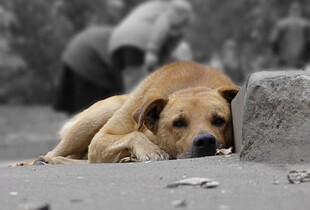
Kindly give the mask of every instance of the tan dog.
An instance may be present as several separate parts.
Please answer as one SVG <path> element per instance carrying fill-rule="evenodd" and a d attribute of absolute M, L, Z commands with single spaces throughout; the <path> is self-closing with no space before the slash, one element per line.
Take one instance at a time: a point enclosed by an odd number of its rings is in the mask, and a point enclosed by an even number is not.
<path fill-rule="evenodd" d="M 62 139 L 58 146 L 46 155 L 36 160 L 33 164 L 43 164 L 102 163 L 120 162 L 123 158 L 132 157 L 139 161 L 156 160 L 162 160 L 172 158 L 200 157 L 214 154 L 220 146 L 228 148 L 232 145 L 232 128 L 230 103 L 239 90 L 231 80 L 217 70 L 190 62 L 176 62 L 163 67 L 152 74 L 130 95 L 115 96 L 98 102 L 78 115 L 65 125 L 62 131 Z"/>

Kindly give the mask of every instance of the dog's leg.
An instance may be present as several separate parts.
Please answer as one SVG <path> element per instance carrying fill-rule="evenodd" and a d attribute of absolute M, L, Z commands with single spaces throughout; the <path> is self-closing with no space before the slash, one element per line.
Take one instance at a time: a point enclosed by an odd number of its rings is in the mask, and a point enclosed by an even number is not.
<path fill-rule="evenodd" d="M 34 163 L 35 159 L 29 159 L 31 160 L 26 160 L 22 162 L 15 162 L 11 164 L 10 163 L 10 167 L 20 166 L 24 166 L 31 165 Z"/>
<path fill-rule="evenodd" d="M 62 164 L 58 157 L 74 157 L 73 163 L 77 161 L 74 159 L 82 159 L 87 153 L 88 147 L 91 141 L 94 136 L 100 129 L 123 104 L 127 99 L 129 95 L 120 95 L 118 96 L 114 96 L 96 103 L 94 105 L 80 113 L 67 123 L 65 125 L 61 132 L 62 134 L 60 143 L 51 151 L 46 154 L 43 158 L 52 158 L 57 157 L 58 159 L 52 162 L 55 164 Z M 33 164 L 35 160 L 29 160 L 31 161 L 26 161 L 15 164 L 16 166 L 31 165 Z M 62 161 L 68 163 L 72 163 L 69 161 Z"/>
<path fill-rule="evenodd" d="M 91 143 L 89 147 L 88 159 L 90 163 L 118 162 L 125 157 L 136 157 L 138 161 L 156 160 L 160 160 L 169 159 L 169 155 L 164 151 L 162 150 L 156 145 L 149 140 L 146 135 L 140 132 L 135 131 L 129 134 L 123 135 L 112 135 L 102 134 L 98 133 L 94 138 Z"/>
<path fill-rule="evenodd" d="M 44 156 L 42 156 L 40 157 L 34 161 L 32 165 L 38 165 L 55 164 L 87 164 L 88 161 L 86 160 L 82 160 L 74 159 L 58 156 L 50 158 L 51 157 Z"/>
<path fill-rule="evenodd" d="M 70 124 L 72 124 L 66 130 L 63 135 L 62 139 L 58 145 L 52 151 L 48 152 L 46 156 L 50 158 L 54 157 L 59 156 L 65 157 L 71 155 L 81 155 L 80 159 L 87 152 L 89 144 L 94 136 L 99 130 L 123 104 L 127 100 L 127 95 L 122 95 L 118 96 L 115 96 L 98 102 L 92 106 L 76 116 Z"/>
<path fill-rule="evenodd" d="M 55 164 L 83 164 L 87 163 L 87 152 L 80 154 L 76 154 L 70 155 L 66 157 L 57 156 L 53 157 L 49 157 L 48 155 L 44 156 L 40 156 L 39 158 L 35 159 L 28 160 L 21 162 L 14 163 L 10 164 L 11 167 L 18 166 L 36 165 Z"/>

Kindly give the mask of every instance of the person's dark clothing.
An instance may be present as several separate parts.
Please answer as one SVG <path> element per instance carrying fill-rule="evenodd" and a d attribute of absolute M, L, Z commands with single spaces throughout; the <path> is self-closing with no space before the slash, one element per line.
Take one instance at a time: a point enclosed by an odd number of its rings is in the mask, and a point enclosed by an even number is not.
<path fill-rule="evenodd" d="M 107 50 L 108 42 L 113 29 L 109 27 L 92 27 L 79 34 L 72 39 L 67 46 L 62 56 L 63 67 L 62 74 L 55 106 L 55 110 L 71 113 L 77 112 L 88 107 L 88 106 L 97 101 L 113 95 L 122 93 L 123 89 L 121 74 L 120 72 L 111 67 L 109 56 Z"/>
<path fill-rule="evenodd" d="M 116 80 L 118 79 L 118 72 L 116 72 L 110 68 L 102 68 L 110 66 L 110 61 L 107 48 L 110 36 L 113 30 L 111 27 L 92 27 L 79 34 L 70 41 L 67 47 L 62 56 L 62 61 L 66 64 L 71 67 L 71 69 L 85 78 L 99 86 L 109 88 L 114 88 Z"/>
<path fill-rule="evenodd" d="M 120 48 L 113 53 L 111 57 L 112 66 L 118 71 L 122 71 L 124 69 L 128 67 L 138 67 L 144 64 L 144 52 L 141 50 L 134 47 L 126 46 Z"/>
<path fill-rule="evenodd" d="M 98 101 L 111 96 L 117 94 L 115 90 L 99 86 L 91 82 L 78 74 L 68 66 L 64 65 L 62 73 L 60 80 L 60 85 L 58 89 L 57 96 L 54 106 L 54 110 L 65 112 L 69 114 L 73 114 L 78 112 L 90 106 L 94 103 Z"/>

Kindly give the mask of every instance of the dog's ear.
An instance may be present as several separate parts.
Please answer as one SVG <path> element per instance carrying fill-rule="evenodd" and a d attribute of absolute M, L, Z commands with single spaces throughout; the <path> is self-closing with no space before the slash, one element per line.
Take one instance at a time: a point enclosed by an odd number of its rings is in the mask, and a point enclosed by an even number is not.
<path fill-rule="evenodd" d="M 143 124 L 144 125 L 155 134 L 157 131 L 158 125 L 157 125 L 159 118 L 160 113 L 168 102 L 168 99 L 160 98 L 158 99 L 152 100 L 148 102 L 147 102 L 139 108 L 133 113 L 133 117 L 136 122 L 138 125 L 138 130 L 142 128 Z"/>
<path fill-rule="evenodd" d="M 217 89 L 220 95 L 222 95 L 227 101 L 227 102 L 231 103 L 231 102 L 235 97 L 236 96 L 240 89 L 240 87 L 236 86 L 223 86 Z"/>

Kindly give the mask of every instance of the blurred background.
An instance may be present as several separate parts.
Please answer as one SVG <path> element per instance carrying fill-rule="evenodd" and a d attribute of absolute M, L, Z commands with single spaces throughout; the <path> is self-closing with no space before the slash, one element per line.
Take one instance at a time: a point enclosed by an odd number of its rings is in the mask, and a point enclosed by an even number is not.
<path fill-rule="evenodd" d="M 119 51 L 127 43 L 120 44 L 120 35 L 114 35 L 115 31 L 127 35 L 119 28 L 127 23 L 137 7 L 150 2 L 145 0 L 90 0 L 86 1 L 76 0 L 0 0 L 0 159 L 19 159 L 47 152 L 56 142 L 56 131 L 69 116 L 95 101 L 118 93 L 127 92 L 132 89 L 132 85 L 126 85 L 126 80 L 132 75 L 146 75 L 159 65 L 175 60 L 192 60 L 202 64 L 214 66 L 232 78 L 237 84 L 242 85 L 249 73 L 264 70 L 293 69 L 305 69 L 310 59 L 309 54 L 310 33 L 309 29 L 310 11 L 310 2 L 306 0 L 295 1 L 283 0 L 191 0 L 184 4 L 171 0 L 162 0 L 166 6 L 171 4 L 175 11 L 188 16 L 174 19 L 169 15 L 173 9 L 167 10 L 166 19 L 171 24 L 159 23 L 164 15 L 155 13 L 149 19 L 160 17 L 154 25 L 158 24 L 159 31 L 154 39 L 163 46 L 163 40 L 168 41 L 162 34 L 179 35 L 182 27 L 182 37 L 168 52 L 171 60 L 161 61 L 160 57 L 168 57 L 159 49 L 155 49 L 157 45 L 147 43 L 145 47 L 135 46 L 138 50 L 134 49 Z M 77 36 L 94 26 L 104 28 L 104 38 L 101 46 L 100 41 L 90 47 L 81 47 L 73 41 Z M 78 98 L 85 98 L 88 92 L 101 91 L 102 95 L 97 95 L 75 108 L 68 108 L 64 100 L 66 92 L 74 91 Z M 107 69 L 107 73 L 101 74 L 94 68 L 92 73 L 78 69 L 83 64 L 92 68 L 92 63 L 102 63 L 102 69 Z M 99 76 L 113 78 L 116 82 L 121 81 L 117 90 L 98 82 Z M 144 73 L 135 74 L 129 67 L 139 65 L 148 68 Z M 138 23 L 131 27 L 127 27 L 128 33 L 140 31 L 135 28 Z M 91 61 L 82 62 L 79 56 L 85 57 L 91 54 Z M 70 89 L 67 84 L 79 86 Z M 92 49 L 86 54 L 83 48 Z M 82 55 L 76 55 L 79 50 L 83 51 Z M 28 154 L 25 145 L 30 145 Z M 13 144 L 17 145 L 15 150 L 11 149 Z M 110 72 L 117 72 L 121 75 L 115 75 Z M 111 80 L 105 79 L 106 85 Z M 87 39 L 95 39 L 90 35 Z M 20 155 L 24 151 L 27 155 Z M 80 88 L 81 92 L 76 92 Z"/>

